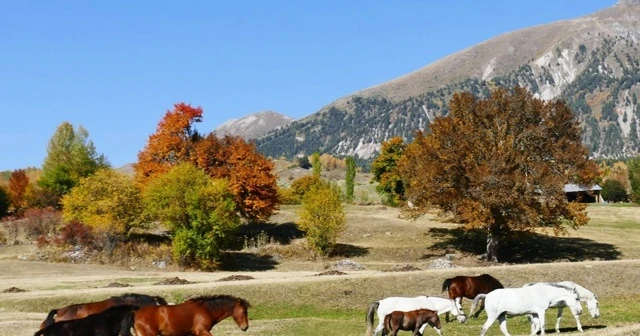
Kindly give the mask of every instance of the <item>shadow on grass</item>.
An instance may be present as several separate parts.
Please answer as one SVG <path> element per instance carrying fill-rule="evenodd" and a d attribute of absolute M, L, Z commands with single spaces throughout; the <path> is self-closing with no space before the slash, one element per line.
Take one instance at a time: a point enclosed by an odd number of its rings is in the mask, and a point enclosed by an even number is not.
<path fill-rule="evenodd" d="M 593 330 L 597 330 L 606 328 L 606 326 L 604 325 L 590 325 L 592 326 L 587 325 L 583 325 L 583 329 L 584 331 Z M 577 327 L 563 327 L 565 328 L 560 328 L 560 333 L 571 332 L 578 332 Z M 555 328 L 545 328 L 545 332 L 549 334 L 551 334 L 555 333 Z M 555 318 L 552 318 L 552 322 L 555 323 Z"/>
<path fill-rule="evenodd" d="M 222 269 L 226 271 L 260 271 L 273 270 L 278 263 L 271 255 L 258 255 L 253 253 L 239 252 L 228 252 L 223 254 Z"/>
<path fill-rule="evenodd" d="M 364 256 L 370 253 L 368 248 L 367 248 L 349 244 L 345 244 L 337 243 L 334 248 L 329 257 L 346 257 L 344 258 Z"/>
<path fill-rule="evenodd" d="M 622 253 L 614 245 L 583 238 L 571 237 L 560 237 L 534 233 L 532 234 L 522 234 L 516 237 L 502 241 L 499 246 L 499 258 L 500 262 L 519 263 L 543 263 L 561 260 L 572 261 L 581 261 L 598 259 L 605 260 L 612 260 L 619 259 Z M 465 230 L 461 228 L 446 229 L 442 228 L 433 228 L 429 230 L 429 234 L 441 240 L 431 246 L 429 250 L 448 250 L 453 249 L 464 252 L 479 255 L 485 253 L 486 243 L 486 234 L 480 230 Z"/>
<path fill-rule="evenodd" d="M 295 223 L 291 222 L 279 224 L 269 223 L 250 223 L 241 226 L 237 234 L 238 237 L 243 237 L 254 238 L 263 232 L 271 239 L 283 245 L 289 244 L 292 240 L 304 237 L 303 236 L 303 232 L 299 229 Z"/>

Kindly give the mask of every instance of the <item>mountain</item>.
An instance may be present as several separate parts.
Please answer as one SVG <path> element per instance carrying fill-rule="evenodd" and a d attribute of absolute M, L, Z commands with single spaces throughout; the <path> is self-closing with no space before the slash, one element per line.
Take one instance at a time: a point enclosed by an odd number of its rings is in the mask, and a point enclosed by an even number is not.
<path fill-rule="evenodd" d="M 621 0 L 614 6 L 580 18 L 556 22 L 507 33 L 443 58 L 416 71 L 335 101 L 314 114 L 268 134 L 258 141 L 259 148 L 264 154 L 274 157 L 288 157 L 320 151 L 337 155 L 353 155 L 361 159 L 371 159 L 379 150 L 381 142 L 395 136 L 401 136 L 410 141 L 416 129 L 428 130 L 430 121 L 436 116 L 446 115 L 448 101 L 456 91 L 470 91 L 480 97 L 487 97 L 491 89 L 500 86 L 506 87 L 523 86 L 544 100 L 563 99 L 571 106 L 583 127 L 583 141 L 594 157 L 617 158 L 638 154 L 640 150 L 640 103 L 638 99 L 640 92 L 640 0 Z"/>
<path fill-rule="evenodd" d="M 294 119 L 291 118 L 273 111 L 264 111 L 262 112 L 254 113 L 239 119 L 232 119 L 227 121 L 214 130 L 216 134 L 221 137 L 225 135 L 239 136 L 247 140 L 260 138 L 269 132 L 285 126 L 291 123 Z"/>

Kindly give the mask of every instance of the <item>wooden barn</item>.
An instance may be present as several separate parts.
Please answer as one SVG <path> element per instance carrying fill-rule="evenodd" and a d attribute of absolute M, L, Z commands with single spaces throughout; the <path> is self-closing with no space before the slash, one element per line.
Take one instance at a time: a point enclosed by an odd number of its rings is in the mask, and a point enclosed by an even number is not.
<path fill-rule="evenodd" d="M 596 184 L 590 187 L 582 186 L 575 184 L 565 184 L 564 189 L 567 198 L 569 202 L 592 203 L 603 203 L 601 192 L 602 188 Z"/>

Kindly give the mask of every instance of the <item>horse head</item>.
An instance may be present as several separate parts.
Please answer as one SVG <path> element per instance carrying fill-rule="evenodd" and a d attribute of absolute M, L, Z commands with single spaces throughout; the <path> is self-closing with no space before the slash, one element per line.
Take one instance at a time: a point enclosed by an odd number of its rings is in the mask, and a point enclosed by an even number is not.
<path fill-rule="evenodd" d="M 593 318 L 597 318 L 600 317 L 599 306 L 599 304 L 598 299 L 596 295 L 591 296 L 588 300 L 587 298 L 586 304 L 590 314 Z"/>
<path fill-rule="evenodd" d="M 248 329 L 249 325 L 248 313 L 248 309 L 250 305 L 246 300 L 238 298 L 233 308 L 232 316 L 234 320 L 238 326 L 242 331 L 246 331 Z"/>
<path fill-rule="evenodd" d="M 450 300 L 452 304 L 452 308 L 451 312 L 457 319 L 460 323 L 465 323 L 467 319 L 466 315 L 462 309 L 461 304 L 455 300 Z"/>
<path fill-rule="evenodd" d="M 582 312 L 582 308 L 579 297 L 578 291 L 574 288 L 573 288 L 571 292 L 571 296 L 570 294 L 565 301 L 566 304 L 570 309 L 574 315 L 580 315 Z"/>

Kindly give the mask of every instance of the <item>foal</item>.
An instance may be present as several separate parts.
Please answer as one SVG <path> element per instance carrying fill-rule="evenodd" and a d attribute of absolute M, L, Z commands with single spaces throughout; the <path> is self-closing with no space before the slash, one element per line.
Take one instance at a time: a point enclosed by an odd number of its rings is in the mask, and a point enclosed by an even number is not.
<path fill-rule="evenodd" d="M 83 318 L 57 322 L 35 333 L 34 336 L 119 336 L 123 319 L 129 314 L 139 309 L 139 306 L 125 305 L 120 305 L 109 308 L 99 313 L 89 315 Z"/>
<path fill-rule="evenodd" d="M 384 334 L 393 336 L 397 335 L 398 330 L 413 331 L 413 336 L 419 336 L 423 335 L 419 331 L 422 326 L 427 323 L 432 326 L 439 335 L 442 335 L 441 330 L 441 323 L 436 311 L 425 309 L 421 309 L 407 312 L 398 311 L 394 311 L 390 314 L 386 315 L 384 321 L 384 326 L 385 330 Z"/>

